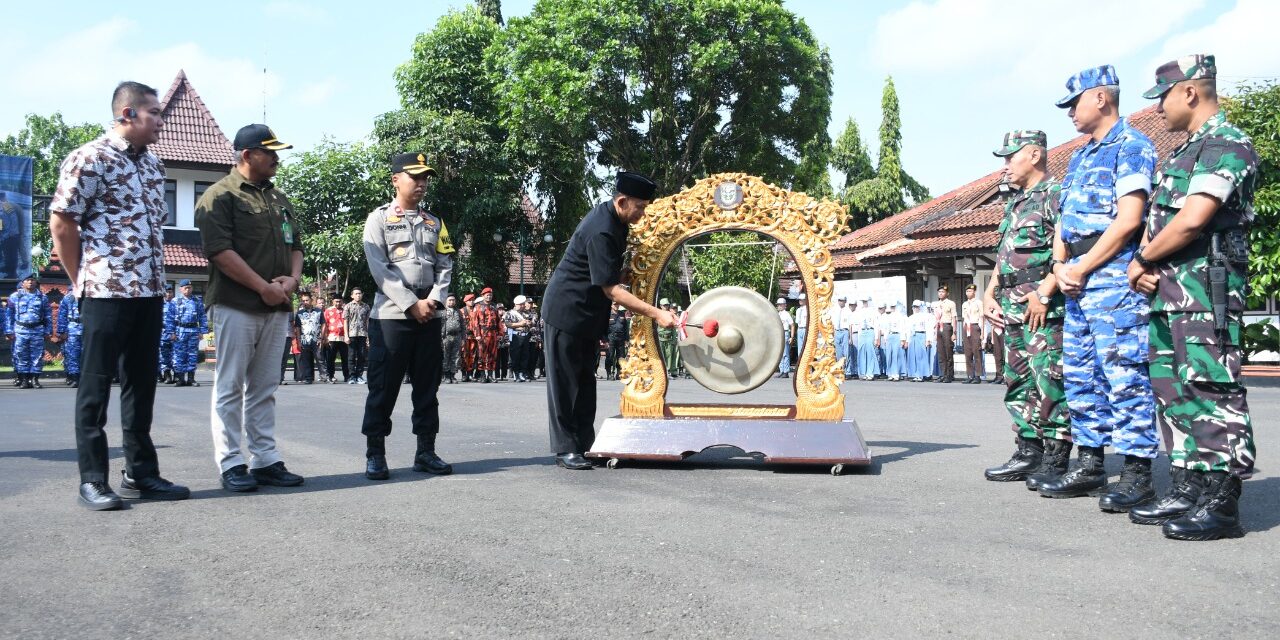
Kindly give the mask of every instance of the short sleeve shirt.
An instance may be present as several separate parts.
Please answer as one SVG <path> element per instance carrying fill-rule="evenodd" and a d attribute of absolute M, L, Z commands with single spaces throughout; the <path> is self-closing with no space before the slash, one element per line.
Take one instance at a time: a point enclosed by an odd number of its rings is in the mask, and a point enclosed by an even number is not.
<path fill-rule="evenodd" d="M 345 320 L 342 308 L 332 307 L 327 307 L 324 311 L 325 330 L 327 339 L 333 341 L 345 339 Z"/>
<path fill-rule="evenodd" d="M 612 201 L 605 201 L 593 208 L 580 223 L 571 238 L 564 256 L 554 272 L 544 295 L 543 320 L 548 324 L 562 331 L 592 337 L 598 337 L 606 334 L 611 304 L 602 287 L 620 284 L 629 228 L 618 218 Z"/>
<path fill-rule="evenodd" d="M 1220 112 L 1213 116 L 1167 159 L 1156 181 L 1147 225 L 1148 237 L 1155 238 L 1182 209 L 1188 196 L 1196 194 L 1210 195 L 1221 202 L 1207 230 L 1247 227 L 1253 220 L 1252 208 L 1258 173 L 1258 157 L 1251 140 L 1244 132 L 1227 122 L 1224 115 Z M 1180 252 L 1157 266 L 1158 287 L 1151 311 L 1212 312 L 1208 278 L 1209 261 L 1205 250 Z M 1229 312 L 1244 311 L 1246 275 L 1242 266 L 1228 263 L 1227 302 Z"/>
<path fill-rule="evenodd" d="M 307 309 L 299 309 L 295 316 L 295 324 L 299 332 L 299 340 L 304 344 L 313 344 L 319 342 L 322 334 L 324 323 L 324 318 L 321 310 L 314 307 Z"/>
<path fill-rule="evenodd" d="M 1119 198 L 1137 191 L 1150 194 L 1157 156 L 1154 145 L 1148 137 L 1130 125 L 1126 118 L 1120 118 L 1102 140 L 1095 142 L 1091 140 L 1073 153 L 1063 180 L 1060 203 L 1062 238 L 1064 242 L 1071 243 L 1101 235 L 1116 218 Z M 1137 247 L 1136 236 L 1105 264 L 1089 275 L 1085 285 L 1086 289 L 1128 287 L 1127 268 Z M 1072 264 L 1081 260 L 1079 255 L 1067 261 Z"/>
<path fill-rule="evenodd" d="M 164 295 L 163 227 L 166 217 L 164 194 L 165 170 L 162 161 L 150 151 L 133 149 L 125 139 L 113 131 L 73 151 L 62 163 L 58 185 L 50 205 L 50 211 L 69 214 L 80 227 L 81 255 L 77 283 L 72 284 L 77 296 L 83 298 L 133 298 L 160 297 Z"/>

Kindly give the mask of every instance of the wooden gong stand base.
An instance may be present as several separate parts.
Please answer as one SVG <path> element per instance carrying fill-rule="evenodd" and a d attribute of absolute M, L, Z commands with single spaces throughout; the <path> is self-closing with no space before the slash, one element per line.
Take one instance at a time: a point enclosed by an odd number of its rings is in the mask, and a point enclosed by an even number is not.
<path fill-rule="evenodd" d="M 829 421 L 745 418 L 631 418 L 615 416 L 605 420 L 587 457 L 608 460 L 608 467 L 615 468 L 620 460 L 680 461 L 712 447 L 733 446 L 753 455 L 761 455 L 765 464 L 806 465 L 831 465 L 831 474 L 840 475 L 846 466 L 863 466 L 871 464 L 871 454 L 854 420 Z"/>

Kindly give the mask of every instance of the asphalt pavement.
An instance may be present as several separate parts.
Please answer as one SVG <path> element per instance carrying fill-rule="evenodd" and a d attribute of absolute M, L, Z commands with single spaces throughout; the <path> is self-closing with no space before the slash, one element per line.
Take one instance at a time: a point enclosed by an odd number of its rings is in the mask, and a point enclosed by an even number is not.
<path fill-rule="evenodd" d="M 202 371 L 200 388 L 161 387 L 153 431 L 164 477 L 192 487 L 192 500 L 169 503 L 131 501 L 123 511 L 92 513 L 77 506 L 72 390 L 55 383 L 34 391 L 0 390 L 0 638 L 196 638 L 675 637 L 1272 637 L 1280 626 L 1280 478 L 1269 464 L 1280 457 L 1280 388 L 1254 389 L 1249 396 L 1259 442 L 1257 475 L 1246 484 L 1242 507 L 1246 538 L 1212 543 L 1177 542 L 1097 508 L 1095 499 L 1050 500 L 1013 483 L 987 483 L 981 471 L 1008 458 L 1013 440 L 996 385 L 846 382 L 847 415 L 857 421 L 876 461 L 861 472 L 833 478 L 826 468 L 769 468 L 734 451 L 715 450 L 682 464 L 624 464 L 619 469 L 572 472 L 555 467 L 547 450 L 545 383 L 444 385 L 441 390 L 443 427 L 437 450 L 456 467 L 454 476 L 435 477 L 413 472 L 408 388 L 404 387 L 389 448 L 392 480 L 374 483 L 363 479 L 363 437 L 358 433 L 366 387 L 342 385 L 282 386 L 277 396 L 278 440 L 289 469 L 308 477 L 302 487 L 233 495 L 220 489 L 209 430 L 210 374 Z M 791 380 L 776 380 L 744 396 L 721 397 L 681 379 L 668 397 L 676 401 L 788 402 Z M 600 382 L 598 421 L 616 412 L 620 382 Z M 121 469 L 118 398 L 113 398 L 110 433 L 113 481 Z M 1161 490 L 1169 484 L 1163 460 L 1158 478 Z"/>

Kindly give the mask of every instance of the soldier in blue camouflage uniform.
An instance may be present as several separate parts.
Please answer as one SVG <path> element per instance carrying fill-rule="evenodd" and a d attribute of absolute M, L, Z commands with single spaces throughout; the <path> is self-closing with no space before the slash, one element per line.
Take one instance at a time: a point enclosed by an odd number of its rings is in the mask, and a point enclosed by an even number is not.
<path fill-rule="evenodd" d="M 1164 498 L 1130 509 L 1131 521 L 1141 524 L 1163 524 L 1163 535 L 1174 539 L 1203 540 L 1243 536 L 1237 508 L 1243 481 L 1254 473 L 1255 449 L 1251 419 L 1241 375 L 1240 337 L 1245 306 L 1249 229 L 1253 221 L 1253 198 L 1258 179 L 1258 157 L 1248 136 L 1226 120 L 1218 104 L 1215 60 L 1212 55 L 1188 55 L 1162 65 L 1156 70 L 1156 85 L 1143 96 L 1157 99 L 1168 130 L 1190 133 L 1189 139 L 1169 156 L 1157 178 L 1144 243 L 1129 267 L 1129 281 L 1137 291 L 1153 295 L 1150 334 L 1152 356 L 1151 373 L 1162 437 L 1171 462 L 1174 487 Z"/>
<path fill-rule="evenodd" d="M 176 383 L 177 381 L 173 374 L 174 361 L 173 356 L 174 343 L 176 339 L 176 327 L 174 317 L 175 310 L 173 298 L 173 289 L 171 284 L 166 285 L 165 298 L 163 305 L 163 317 L 159 348 L 158 381 L 164 383 Z"/>
<path fill-rule="evenodd" d="M 179 282 L 180 297 L 174 299 L 174 323 L 176 327 L 176 340 L 174 344 L 173 357 L 176 386 L 199 386 L 194 377 L 200 340 L 203 335 L 208 332 L 207 317 L 202 299 L 193 296 L 191 282 L 185 279 Z"/>
<path fill-rule="evenodd" d="M 59 305 L 56 326 L 57 339 L 62 341 L 62 352 L 67 386 L 74 388 L 78 387 L 80 374 L 80 358 L 82 350 L 81 338 L 83 331 L 78 301 L 72 292 L 68 292 L 62 299 Z"/>
<path fill-rule="evenodd" d="M 24 389 L 43 388 L 38 378 L 43 369 L 44 339 L 52 334 L 53 322 L 50 303 L 45 294 L 37 288 L 37 275 L 32 273 L 21 281 L 21 287 L 9 297 L 8 313 L 5 322 L 5 333 L 13 343 L 12 360 L 19 385 Z"/>
<path fill-rule="evenodd" d="M 1151 460 L 1157 456 L 1158 444 L 1154 424 L 1154 404 L 1148 374 L 1148 300 L 1128 287 L 1127 267 L 1137 246 L 1157 155 L 1153 143 L 1118 114 L 1119 80 L 1110 64 L 1081 71 L 1066 83 L 1070 93 L 1056 104 L 1066 109 L 1077 129 L 1091 138 L 1073 154 L 1063 180 L 1059 231 L 1055 240 L 1053 268 L 1060 289 L 1067 295 L 1063 350 L 1064 378 L 1074 443 L 1078 449 L 1078 463 L 1063 476 L 1040 483 L 1039 492 L 1046 497 L 1076 497 L 1096 493 L 1108 485 L 1103 463 L 1104 447 L 1110 445 L 1126 458 L 1121 481 L 1101 496 L 1098 506 L 1105 511 L 1125 511 L 1150 497 Z"/>
<path fill-rule="evenodd" d="M 1002 146 L 992 153 L 1004 159 L 1003 179 L 1017 190 L 1006 205 L 995 267 L 984 295 L 984 314 L 992 324 L 1005 329 L 1003 371 L 997 371 L 1007 385 L 1004 402 L 1011 417 L 1018 450 L 1004 465 L 987 469 L 984 476 L 991 481 L 1026 480 L 1028 488 L 1037 489 L 1040 481 L 1057 477 L 1066 472 L 1072 443 L 1062 378 L 1062 332 L 1065 301 L 1057 289 L 1056 277 L 1049 271 L 1056 228 L 1059 218 L 1060 184 L 1047 173 L 1047 134 L 1038 130 L 1020 130 L 1007 133 Z"/>

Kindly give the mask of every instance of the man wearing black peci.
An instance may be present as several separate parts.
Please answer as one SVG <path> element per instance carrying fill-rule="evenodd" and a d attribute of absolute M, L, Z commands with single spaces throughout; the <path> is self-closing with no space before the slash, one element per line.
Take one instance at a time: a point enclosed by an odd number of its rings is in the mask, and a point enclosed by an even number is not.
<path fill-rule="evenodd" d="M 618 175 L 614 197 L 595 206 L 577 227 L 545 293 L 543 316 L 551 452 L 556 454 L 556 464 L 567 469 L 582 470 L 592 466 L 582 454 L 593 445 L 596 402 L 595 366 L 599 339 L 605 335 L 611 306 L 616 303 L 655 321 L 663 328 L 675 327 L 677 320 L 671 311 L 659 309 L 630 293 L 620 282 L 629 225 L 641 220 L 658 187 L 651 179 L 636 173 L 622 172 Z"/>

